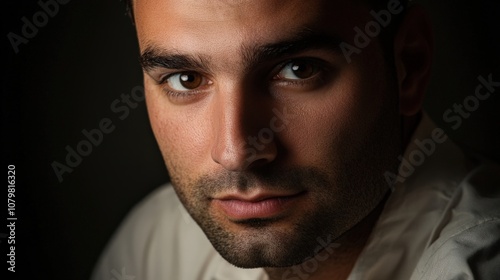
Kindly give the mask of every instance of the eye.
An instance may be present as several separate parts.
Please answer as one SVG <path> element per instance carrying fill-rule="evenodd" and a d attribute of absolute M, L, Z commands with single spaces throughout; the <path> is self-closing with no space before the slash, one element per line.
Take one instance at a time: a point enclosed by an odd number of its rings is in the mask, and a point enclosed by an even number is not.
<path fill-rule="evenodd" d="M 289 62 L 284 65 L 274 79 L 298 80 L 302 80 L 310 78 L 314 76 L 319 72 L 319 68 L 317 64 L 312 61 L 304 59 L 296 60 Z"/>
<path fill-rule="evenodd" d="M 182 72 L 178 73 L 172 74 L 166 77 L 163 82 L 166 82 L 168 86 L 174 91 L 181 92 L 195 90 L 201 87 L 210 83 L 204 76 L 199 73 L 195 72 Z"/>

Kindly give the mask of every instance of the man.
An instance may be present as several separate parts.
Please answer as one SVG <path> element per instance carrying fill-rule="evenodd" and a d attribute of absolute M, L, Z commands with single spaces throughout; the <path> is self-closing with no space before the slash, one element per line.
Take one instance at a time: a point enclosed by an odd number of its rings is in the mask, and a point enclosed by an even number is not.
<path fill-rule="evenodd" d="M 496 165 L 480 165 L 466 158 L 441 130 L 434 127 L 421 108 L 430 73 L 432 50 L 432 36 L 427 18 L 422 10 L 399 1 L 313 0 L 309 1 L 289 0 L 134 0 L 131 5 L 141 53 L 147 104 L 152 127 L 173 183 L 154 192 L 130 214 L 104 253 L 94 273 L 94 279 L 218 279 L 498 279 L 500 259 L 499 181 L 491 176 L 500 170 Z"/>

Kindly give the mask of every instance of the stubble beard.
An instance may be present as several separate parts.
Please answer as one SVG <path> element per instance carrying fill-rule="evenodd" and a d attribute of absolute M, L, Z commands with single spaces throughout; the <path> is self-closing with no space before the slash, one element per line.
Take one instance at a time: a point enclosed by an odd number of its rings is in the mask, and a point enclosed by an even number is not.
<path fill-rule="evenodd" d="M 335 241 L 369 214 L 382 200 L 390 187 L 385 180 L 383 174 L 387 171 L 396 172 L 398 166 L 397 157 L 401 152 L 401 122 L 399 114 L 397 97 L 389 96 L 367 136 L 357 148 L 349 148 L 350 154 L 329 156 L 336 162 L 329 171 L 314 167 L 270 168 L 264 171 L 228 172 L 206 175 L 190 180 L 188 175 L 181 172 L 171 172 L 173 185 L 177 194 L 187 210 L 203 231 L 214 247 L 224 259 L 236 266 L 244 268 L 269 267 L 288 267 L 299 264 L 314 256 L 320 238 Z M 210 206 L 210 196 L 218 192 L 239 189 L 255 188 L 262 187 L 267 189 L 306 190 L 309 204 L 315 206 L 300 212 L 301 216 L 290 222 L 288 228 L 274 226 L 276 221 L 263 219 L 254 219 L 240 224 L 237 231 L 231 231 L 225 226 L 229 221 L 220 215 L 215 215 Z M 344 144 L 349 145 L 349 139 Z"/>
<path fill-rule="evenodd" d="M 265 175 L 257 173 L 227 173 L 216 176 L 204 176 L 190 184 L 173 181 L 174 187 L 181 201 L 190 214 L 204 232 L 213 246 L 224 259 L 236 266 L 244 268 L 269 267 L 287 267 L 299 264 L 314 256 L 319 239 L 335 241 L 370 213 L 382 199 L 389 187 L 383 177 L 384 171 L 397 169 L 397 153 L 391 152 L 395 163 L 383 162 L 379 165 L 371 159 L 380 157 L 387 149 L 381 149 L 380 145 L 375 145 L 371 156 L 360 157 L 356 160 L 342 160 L 342 170 L 331 170 L 327 173 L 314 167 L 273 170 Z M 316 206 L 300 212 L 300 216 L 289 222 L 289 228 L 274 227 L 276 220 L 254 219 L 238 224 L 238 231 L 231 231 L 225 226 L 229 221 L 219 215 L 215 215 L 210 206 L 210 195 L 219 190 L 258 187 L 256 181 L 265 182 L 264 186 L 272 189 L 305 190 L 309 196 L 308 204 Z M 392 145 L 382 140 L 387 145 Z"/>

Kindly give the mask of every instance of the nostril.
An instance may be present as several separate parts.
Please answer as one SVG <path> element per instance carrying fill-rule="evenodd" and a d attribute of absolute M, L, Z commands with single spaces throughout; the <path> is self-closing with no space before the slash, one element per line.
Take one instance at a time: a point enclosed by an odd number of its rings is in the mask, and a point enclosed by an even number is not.
<path fill-rule="evenodd" d="M 265 149 L 259 150 L 246 148 L 246 145 L 227 145 L 227 142 L 218 142 L 212 149 L 212 160 L 226 169 L 232 171 L 242 171 L 251 168 L 256 168 L 261 167 L 275 160 L 276 154 L 276 148 L 274 143 L 270 143 L 266 144 Z"/>
<path fill-rule="evenodd" d="M 248 158 L 246 164 L 247 164 L 246 169 L 258 168 L 268 164 L 274 161 L 277 155 L 277 150 L 274 142 L 266 145 L 266 149 L 263 150 L 256 154 L 252 159 Z"/>

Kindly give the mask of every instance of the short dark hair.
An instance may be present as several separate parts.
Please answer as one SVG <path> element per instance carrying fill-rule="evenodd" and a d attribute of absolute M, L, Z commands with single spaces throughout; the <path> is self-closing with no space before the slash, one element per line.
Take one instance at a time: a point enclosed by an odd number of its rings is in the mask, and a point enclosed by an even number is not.
<path fill-rule="evenodd" d="M 133 5 L 132 1 L 134 0 L 123 0 L 121 1 L 125 3 L 125 10 L 127 15 L 129 16 L 133 23 L 135 22 L 134 18 L 133 9 Z"/>
<path fill-rule="evenodd" d="M 361 0 L 361 1 L 366 3 L 367 4 L 373 9 L 382 9 L 387 8 L 388 3 L 395 0 Z M 396 0 L 404 7 L 402 8 L 406 8 L 408 5 L 409 0 Z M 129 0 L 131 1 L 133 0 Z"/>

